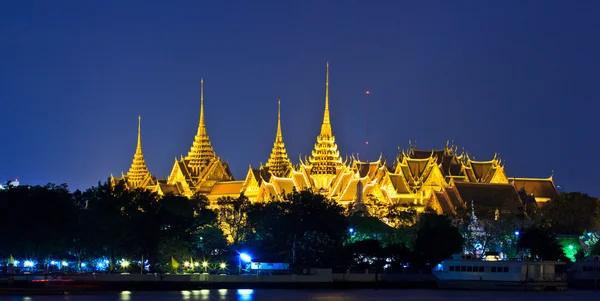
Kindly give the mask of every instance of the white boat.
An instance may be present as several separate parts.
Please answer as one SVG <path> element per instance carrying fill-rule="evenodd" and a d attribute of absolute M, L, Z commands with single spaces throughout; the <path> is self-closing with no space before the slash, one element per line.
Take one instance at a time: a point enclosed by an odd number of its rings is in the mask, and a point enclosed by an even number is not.
<path fill-rule="evenodd" d="M 456 254 L 436 266 L 433 270 L 433 274 L 436 276 L 438 287 L 442 289 L 470 289 L 493 290 L 563 290 L 567 289 L 567 278 L 565 273 L 556 273 L 556 267 L 566 263 L 551 261 L 541 261 L 533 262 L 513 260 L 502 260 L 497 256 L 489 256 L 485 259 L 472 259 L 467 256 L 463 256 Z"/>
<path fill-rule="evenodd" d="M 568 271 L 569 279 L 574 287 L 583 288 L 600 288 L 600 255 L 594 255 L 586 258 L 586 260 L 577 262 L 570 267 Z"/>

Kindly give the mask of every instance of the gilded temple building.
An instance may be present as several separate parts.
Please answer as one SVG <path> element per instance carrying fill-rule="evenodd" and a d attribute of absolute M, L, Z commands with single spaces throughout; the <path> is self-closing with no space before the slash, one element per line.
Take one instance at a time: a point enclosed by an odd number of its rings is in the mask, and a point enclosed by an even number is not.
<path fill-rule="evenodd" d="M 376 202 L 380 204 L 405 204 L 414 206 L 419 211 L 429 207 L 441 213 L 455 214 L 473 205 L 479 218 L 496 218 L 506 213 L 513 213 L 523 207 L 524 198 L 533 198 L 539 207 L 558 195 L 552 176 L 545 178 L 516 178 L 507 176 L 504 164 L 497 154 L 487 161 L 478 161 L 452 143 L 447 142 L 443 148 L 436 150 L 423 150 L 410 143 L 408 149 L 399 149 L 397 156 L 389 162 L 381 157 L 374 162 L 364 161 L 353 155 L 343 160 L 337 147 L 330 116 L 329 75 L 329 63 L 326 67 L 323 121 L 310 156 L 299 159 L 298 165 L 293 165 L 285 147 L 282 129 L 281 104 L 278 100 L 277 125 L 272 150 L 264 165 L 260 164 L 257 169 L 250 166 L 243 180 L 234 180 L 228 165 L 215 154 L 207 132 L 204 117 L 204 86 L 201 80 L 200 103 L 200 119 L 196 135 L 187 156 L 175 159 L 173 168 L 168 178 L 159 181 L 149 173 L 142 154 L 140 132 L 138 123 L 138 144 L 132 165 L 128 173 L 120 178 L 111 177 L 111 184 L 123 179 L 129 188 L 148 188 L 161 195 L 170 193 L 190 197 L 197 193 L 206 195 L 212 202 L 222 197 L 237 197 L 243 194 L 253 202 L 265 202 L 282 199 L 287 193 L 311 189 L 343 205 L 357 204 L 364 202 Z M 485 216 L 486 212 L 495 212 L 494 216 Z"/>

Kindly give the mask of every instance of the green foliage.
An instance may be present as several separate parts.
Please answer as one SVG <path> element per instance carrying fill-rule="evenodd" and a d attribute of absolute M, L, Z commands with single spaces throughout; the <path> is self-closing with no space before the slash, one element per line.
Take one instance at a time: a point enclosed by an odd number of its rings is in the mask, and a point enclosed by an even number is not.
<path fill-rule="evenodd" d="M 381 264 L 382 260 L 386 255 L 380 241 L 373 239 L 364 239 L 366 240 L 357 241 L 348 245 L 347 248 L 348 252 L 352 255 L 352 261 L 349 267 L 358 268 L 367 268 L 374 264 Z"/>
<path fill-rule="evenodd" d="M 247 213 L 252 205 L 246 196 L 242 195 L 237 198 L 224 197 L 217 200 L 217 217 L 219 225 L 225 234 L 235 247 L 239 246 L 240 242 L 244 240 L 247 233 L 248 228 L 245 226 L 247 218 Z"/>
<path fill-rule="evenodd" d="M 209 258 L 211 256 L 220 256 L 226 253 L 228 249 L 228 245 L 223 232 L 218 226 L 214 225 L 206 225 L 202 227 L 197 229 L 193 234 L 193 238 L 192 242 L 196 250 L 197 255 L 199 255 L 205 258 Z"/>
<path fill-rule="evenodd" d="M 518 246 L 521 251 L 528 252 L 532 260 L 565 260 L 565 255 L 563 250 L 558 242 L 554 233 L 547 227 L 534 225 L 519 236 Z"/>
<path fill-rule="evenodd" d="M 547 203 L 541 210 L 544 217 L 548 219 L 551 225 L 551 229 L 556 233 L 565 234 L 579 234 L 583 232 L 590 231 L 597 232 L 600 228 L 600 202 L 597 198 L 591 197 L 586 194 L 577 192 L 571 192 L 569 193 L 562 193 L 556 198 Z"/>
<path fill-rule="evenodd" d="M 589 254 L 590 255 L 600 255 L 600 241 L 593 245 L 594 246 L 590 249 Z"/>
<path fill-rule="evenodd" d="M 584 252 L 581 246 L 581 245 L 580 241 L 578 237 L 574 237 L 569 236 L 565 237 L 561 237 L 557 238 L 557 240 L 564 253 L 567 258 L 574 262 L 576 261 L 576 254 L 580 251 Z"/>
<path fill-rule="evenodd" d="M 12 187 L 7 190 L 0 191 L 0 212 L 4 213 L 0 221 L 0 242 L 0 257 L 8 258 L 10 254 L 20 258 L 43 258 L 68 257 L 66 251 L 73 247 L 74 231 L 78 226 L 77 219 L 71 218 L 78 214 L 79 210 L 65 184 L 61 185 L 47 184 L 49 185 L 32 187 L 24 186 Z"/>
<path fill-rule="evenodd" d="M 434 265 L 452 254 L 461 252 L 463 239 L 458 230 L 447 217 L 426 209 L 417 219 L 415 208 L 405 205 L 392 205 L 368 201 L 364 211 L 347 211 L 348 216 L 344 215 L 344 208 L 321 194 L 308 191 L 293 191 L 281 201 L 253 204 L 243 195 L 237 198 L 222 198 L 212 205 L 205 196 L 196 195 L 190 199 L 171 195 L 159 196 L 146 190 L 128 190 L 122 182 L 112 187 L 109 183 L 101 183 L 83 192 L 69 192 L 66 185 L 27 186 L 13 187 L 0 193 L 0 212 L 10 212 L 0 222 L 0 227 L 11 231 L 0 231 L 0 258 L 6 258 L 11 254 L 18 258 L 34 258 L 41 262 L 52 260 L 87 262 L 103 257 L 109 258 L 113 271 L 118 270 L 117 261 L 123 259 L 138 260 L 142 257 L 150 261 L 151 269 L 171 271 L 171 256 L 181 263 L 191 258 L 216 262 L 235 256 L 236 251 L 248 250 L 256 260 L 278 262 L 283 261 L 305 267 L 382 268 L 387 258 L 392 258 L 391 266 L 400 266 L 406 263 L 416 266 Z M 536 259 L 564 259 L 564 254 L 552 231 L 558 229 L 566 231 L 594 231 L 598 225 L 598 200 L 583 194 L 563 194 L 540 212 L 551 225 L 534 227 L 521 234 L 518 245 L 519 250 L 528 252 Z M 467 234 L 465 244 L 478 245 L 486 251 L 501 251 L 507 254 L 515 254 L 515 232 L 522 217 L 506 215 L 499 221 L 489 220 L 481 221 L 475 225 L 470 213 L 459 211 L 454 223 Z M 591 248 L 590 255 L 599 252 L 596 236 L 585 232 L 585 242 Z M 580 259 L 583 254 L 578 243 L 568 243 L 576 248 L 567 252 L 571 260 Z M 139 268 L 133 261 L 129 269 L 136 272 Z M 529 215 L 536 214 L 532 202 Z M 377 213 L 378 218 L 369 213 Z"/>
<path fill-rule="evenodd" d="M 436 264 L 449 257 L 450 255 L 461 252 L 463 243 L 463 238 L 457 228 L 453 226 L 448 218 L 444 215 L 438 215 L 433 212 L 424 211 L 421 215 L 416 225 L 416 239 L 414 243 L 415 265 L 424 265 L 425 263 Z"/>
<path fill-rule="evenodd" d="M 580 261 L 584 261 L 586 257 L 585 251 L 583 249 L 579 248 L 575 254 L 574 257 L 575 261 L 579 262 Z"/>
<path fill-rule="evenodd" d="M 345 240 L 348 226 L 342 207 L 320 194 L 315 194 L 310 191 L 294 192 L 286 196 L 285 201 L 275 201 L 264 204 L 255 204 L 248 211 L 247 227 L 251 230 L 246 245 L 254 250 L 257 255 L 266 260 L 280 261 L 285 260 L 300 265 L 320 267 L 330 267 L 334 264 L 335 250 L 339 250 Z"/>

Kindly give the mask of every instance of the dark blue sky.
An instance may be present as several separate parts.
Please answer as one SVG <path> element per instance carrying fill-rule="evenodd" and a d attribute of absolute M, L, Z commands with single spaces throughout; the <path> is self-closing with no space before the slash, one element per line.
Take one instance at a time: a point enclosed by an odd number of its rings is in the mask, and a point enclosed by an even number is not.
<path fill-rule="evenodd" d="M 283 135 L 291 158 L 296 164 L 299 153 L 309 155 L 323 119 L 325 62 L 331 62 L 331 115 L 333 130 L 342 154 L 360 153 L 360 157 L 375 159 L 381 151 L 391 163 L 399 147 L 406 148 L 411 139 L 421 148 L 442 148 L 449 139 L 468 150 L 478 160 L 491 159 L 496 151 L 505 161 L 508 176 L 547 177 L 554 171 L 555 182 L 566 189 L 600 195 L 598 120 L 600 68 L 600 1 L 431 1 L 6 1 L 0 4 L 0 103 L 2 136 L 0 178 L 6 180 L 17 177 L 26 184 L 67 183 L 73 188 L 86 188 L 128 169 L 135 151 L 137 115 L 142 115 L 142 140 L 148 166 L 159 177 L 168 176 L 176 156 L 187 154 L 197 127 L 199 111 L 199 79 L 204 77 L 207 129 L 217 155 L 228 161 L 236 178 L 244 177 L 249 164 L 256 166 L 268 158 L 276 130 L 277 98 L 281 98 Z M 365 149 L 365 123 L 369 120 L 369 150 Z M 372 90 L 368 100 L 363 91 Z"/>

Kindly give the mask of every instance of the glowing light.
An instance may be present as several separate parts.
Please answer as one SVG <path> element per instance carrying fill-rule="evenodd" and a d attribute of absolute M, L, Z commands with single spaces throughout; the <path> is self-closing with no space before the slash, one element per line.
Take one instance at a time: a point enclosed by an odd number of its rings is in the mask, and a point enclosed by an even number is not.
<path fill-rule="evenodd" d="M 251 256 L 245 253 L 242 253 L 239 255 L 241 260 L 245 262 L 250 262 L 252 261 Z"/>
<path fill-rule="evenodd" d="M 50 263 L 50 265 L 58 266 L 56 265 L 60 264 L 56 261 L 52 260 Z"/>
<path fill-rule="evenodd" d="M 348 231 L 350 234 L 354 233 L 354 229 L 353 228 L 349 228 Z"/>
<path fill-rule="evenodd" d="M 195 262 L 194 265 L 195 266 L 197 267 L 201 264 L 199 262 Z"/>
<path fill-rule="evenodd" d="M 208 265 L 208 262 L 204 261 L 203 263 L 202 261 L 202 265 L 205 269 Z"/>
<path fill-rule="evenodd" d="M 519 236 L 520 234 L 520 232 L 519 231 L 515 231 L 514 234 L 515 236 Z"/>
<path fill-rule="evenodd" d="M 220 263 L 220 267 L 221 269 L 225 269 L 226 267 L 226 263 Z"/>
<path fill-rule="evenodd" d="M 237 292 L 238 295 L 240 300 L 251 300 L 252 298 L 253 290 L 251 289 L 238 289 Z"/>
<path fill-rule="evenodd" d="M 189 267 L 190 263 L 188 262 L 184 262 L 184 267 Z"/>
<path fill-rule="evenodd" d="M 125 301 L 129 301 L 131 297 L 131 292 L 129 291 L 122 291 L 120 295 L 120 300 Z"/>
<path fill-rule="evenodd" d="M 28 260 L 24 261 L 24 267 L 33 267 L 34 263 L 31 261 Z"/>
<path fill-rule="evenodd" d="M 120 264 L 122 266 L 120 267 L 126 268 L 128 267 L 130 263 L 126 260 L 122 260 Z"/>
<path fill-rule="evenodd" d="M 68 266 L 68 262 L 66 261 L 62 261 L 62 265 L 63 267 L 67 267 Z"/>
<path fill-rule="evenodd" d="M 18 266 L 20 262 L 19 260 L 14 260 L 13 263 L 14 266 Z"/>
<path fill-rule="evenodd" d="M 81 263 L 81 267 L 86 267 L 86 263 Z"/>
<path fill-rule="evenodd" d="M 370 91 L 368 90 L 366 90 L 366 94 L 369 95 L 370 93 Z"/>
<path fill-rule="evenodd" d="M 97 266 L 99 269 L 103 269 L 105 267 L 104 263 L 100 262 L 98 264 L 97 262 Z"/>
<path fill-rule="evenodd" d="M 227 289 L 219 289 L 218 291 L 220 295 L 226 295 L 227 293 Z"/>
<path fill-rule="evenodd" d="M 570 250 L 573 250 L 574 247 L 572 246 L 574 245 L 570 245 L 568 246 Z"/>

